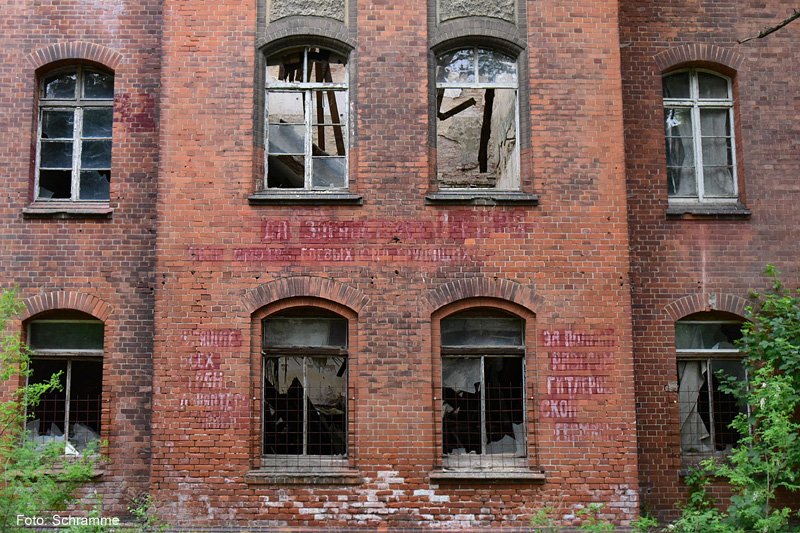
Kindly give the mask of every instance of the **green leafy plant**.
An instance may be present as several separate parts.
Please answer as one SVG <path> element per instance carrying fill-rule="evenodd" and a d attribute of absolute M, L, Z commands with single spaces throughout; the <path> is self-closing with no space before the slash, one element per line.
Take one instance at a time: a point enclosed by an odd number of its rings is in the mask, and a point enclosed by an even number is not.
<path fill-rule="evenodd" d="M 0 407 L 0 533 L 25 530 L 25 522 L 18 517 L 40 518 L 64 509 L 74 500 L 75 491 L 91 478 L 98 460 L 96 446 L 89 446 L 78 456 L 66 456 L 63 442 L 36 443 L 28 438 L 25 426 L 27 413 L 37 406 L 43 394 L 60 387 L 57 374 L 48 382 L 36 384 L 27 384 L 26 379 L 30 374 L 30 360 L 28 351 L 21 341 L 20 334 L 12 319 L 23 310 L 15 289 L 0 292 L 0 381 L 7 389 Z"/>
<path fill-rule="evenodd" d="M 779 278 L 780 273 L 770 265 L 765 273 L 773 278 L 771 290 L 763 295 L 753 295 L 759 302 L 748 310 L 748 322 L 743 327 L 743 337 L 739 343 L 747 373 L 747 381 L 743 383 L 721 378 L 721 389 L 736 396 L 748 409 L 736 417 L 731 425 L 743 437 L 724 462 L 709 460 L 701 463 L 701 468 L 689 480 L 692 490 L 689 502 L 683 507 L 683 516 L 674 526 L 675 531 L 755 531 L 761 533 L 784 533 L 790 530 L 791 508 L 775 508 L 777 490 L 782 489 L 793 492 L 800 490 L 800 425 L 796 420 L 800 407 L 800 292 L 787 290 Z M 734 493 L 725 512 L 719 511 L 709 500 L 705 489 L 709 476 L 720 477 L 729 483 Z"/>
<path fill-rule="evenodd" d="M 591 533 L 599 533 L 614 532 L 617 528 L 609 521 L 601 518 L 600 515 L 604 505 L 600 503 L 592 503 L 576 512 L 577 516 L 581 518 L 584 522 L 577 528 L 581 531 L 585 531 Z"/>
<path fill-rule="evenodd" d="M 540 508 L 530 519 L 530 526 L 532 530 L 543 533 L 558 533 L 560 528 L 552 516 L 557 510 L 555 506 L 549 505 Z"/>

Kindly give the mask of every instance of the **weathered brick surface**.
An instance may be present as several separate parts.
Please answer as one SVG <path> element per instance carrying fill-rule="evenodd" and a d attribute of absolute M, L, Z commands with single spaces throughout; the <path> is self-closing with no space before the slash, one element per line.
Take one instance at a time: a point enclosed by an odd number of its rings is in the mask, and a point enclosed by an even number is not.
<path fill-rule="evenodd" d="M 50 309 L 79 309 L 106 322 L 104 381 L 103 436 L 109 443 L 103 477 L 91 487 L 106 493 L 105 502 L 117 513 L 123 512 L 131 497 L 148 490 L 150 455 L 149 449 L 155 250 L 155 217 L 159 64 L 159 36 L 162 22 L 160 2 L 156 1 L 15 1 L 4 3 L 0 60 L 0 156 L 3 178 L 3 201 L 0 210 L 0 283 L 4 288 L 17 283 L 28 309 L 26 318 Z M 101 64 L 115 73 L 113 169 L 110 205 L 115 211 L 110 219 L 23 218 L 23 210 L 32 200 L 33 157 L 35 152 L 36 90 L 38 72 L 78 62 Z"/>
<path fill-rule="evenodd" d="M 642 500 L 662 517 L 675 516 L 673 505 L 685 496 L 681 476 L 677 394 L 668 384 L 677 380 L 674 346 L 674 322 L 691 313 L 711 309 L 727 310 L 742 317 L 750 289 L 763 290 L 768 283 L 761 275 L 767 263 L 774 263 L 792 284 L 798 277 L 797 251 L 793 231 L 799 221 L 793 194 L 799 163 L 794 155 L 798 134 L 797 115 L 797 56 L 791 52 L 797 41 L 797 27 L 788 27 L 766 39 L 737 44 L 736 40 L 750 36 L 790 15 L 793 7 L 785 2 L 630 1 L 621 3 L 621 38 L 629 205 L 630 210 L 635 364 Z M 661 79 L 661 71 L 681 66 L 705 66 L 733 76 L 735 87 L 737 154 L 744 203 L 752 212 L 751 218 L 727 219 L 668 219 L 665 213 L 667 207 Z"/>

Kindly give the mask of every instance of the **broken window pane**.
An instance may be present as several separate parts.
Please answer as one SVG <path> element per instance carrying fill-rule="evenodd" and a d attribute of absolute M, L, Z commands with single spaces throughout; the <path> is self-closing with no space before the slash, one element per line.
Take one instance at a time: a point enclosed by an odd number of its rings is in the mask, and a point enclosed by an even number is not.
<path fill-rule="evenodd" d="M 53 75 L 46 77 L 43 83 L 43 87 L 42 96 L 47 99 L 74 99 L 76 96 L 75 92 L 77 76 L 77 72 L 71 72 Z"/>
<path fill-rule="evenodd" d="M 325 163 L 311 159 L 322 156 L 339 156 L 345 159 L 347 152 L 347 137 L 346 130 L 348 105 L 346 87 L 348 78 L 345 58 L 332 51 L 314 47 L 302 47 L 284 51 L 267 58 L 267 147 L 266 184 L 268 188 L 347 188 L 347 165 L 341 165 L 339 159 Z"/>
<path fill-rule="evenodd" d="M 71 186 L 72 172 L 69 170 L 40 170 L 39 175 L 39 185 L 38 198 L 43 199 L 69 199 L 71 196 Z"/>
<path fill-rule="evenodd" d="M 265 358 L 264 407 L 264 454 L 279 454 L 302 455 L 304 440 L 304 415 L 303 358 L 299 357 Z"/>
<path fill-rule="evenodd" d="M 84 71 L 84 98 L 91 99 L 113 99 L 113 76 L 108 74 L 92 71 Z"/>
<path fill-rule="evenodd" d="M 93 71 L 80 66 L 71 71 L 45 77 L 41 83 L 42 98 L 39 102 L 40 112 L 40 134 L 37 145 L 38 175 L 37 200 L 107 200 L 110 195 L 110 178 L 113 120 L 113 109 L 109 102 L 99 102 L 95 100 L 113 98 L 113 75 Z M 92 107 L 85 105 L 87 98 L 95 99 Z M 108 104 L 102 108 L 98 104 Z"/>
<path fill-rule="evenodd" d="M 71 382 L 69 398 L 69 424 L 68 441 L 79 451 L 83 450 L 89 443 L 99 440 L 101 427 L 102 370 L 102 361 L 76 360 L 71 361 Z"/>
<path fill-rule="evenodd" d="M 41 141 L 40 168 L 72 168 L 73 145 L 72 141 Z"/>
<path fill-rule="evenodd" d="M 85 138 L 110 138 L 112 135 L 113 111 L 111 108 L 95 108 L 91 109 L 85 109 L 83 115 L 83 129 L 82 136 Z"/>
<path fill-rule="evenodd" d="M 465 454 L 522 457 L 526 455 L 524 424 L 525 419 L 523 337 L 524 322 L 519 318 L 503 312 L 488 310 L 484 312 L 468 311 L 440 320 L 442 355 L 442 405 L 443 451 L 445 455 L 456 456 Z M 482 353 L 483 349 L 492 354 Z"/>
<path fill-rule="evenodd" d="M 517 83 L 516 60 L 497 51 L 478 49 L 463 49 L 443 54 L 437 58 L 437 174 L 440 186 L 446 188 L 484 188 L 515 189 L 519 187 L 519 169 L 517 139 Z"/>
<path fill-rule="evenodd" d="M 42 112 L 42 139 L 72 139 L 74 135 L 74 112 L 70 110 L 46 110 Z"/>
<path fill-rule="evenodd" d="M 85 200 L 105 200 L 109 199 L 110 193 L 110 171 L 106 170 L 89 170 L 80 172 L 80 199 Z"/>
<path fill-rule="evenodd" d="M 697 188 L 695 176 L 695 160 L 691 110 L 687 108 L 670 108 L 665 111 L 667 168 L 668 172 L 668 182 L 669 196 L 691 197 L 697 195 Z"/>
<path fill-rule="evenodd" d="M 111 165 L 111 140 L 85 140 L 82 142 L 81 159 L 81 169 L 109 169 Z"/>

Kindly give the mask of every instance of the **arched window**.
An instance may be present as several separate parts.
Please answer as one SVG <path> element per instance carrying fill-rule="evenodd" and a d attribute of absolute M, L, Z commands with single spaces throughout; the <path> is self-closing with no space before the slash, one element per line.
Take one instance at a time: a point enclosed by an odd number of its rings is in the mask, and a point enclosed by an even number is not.
<path fill-rule="evenodd" d="M 262 320 L 263 385 L 263 431 L 262 452 L 263 456 L 336 456 L 343 457 L 347 455 L 347 404 L 348 322 L 346 318 L 324 309 L 301 307 L 289 309 L 266 317 Z"/>
<path fill-rule="evenodd" d="M 36 442 L 64 441 L 66 454 L 76 454 L 92 442 L 100 439 L 104 335 L 104 323 L 84 313 L 64 312 L 50 313 L 43 318 L 36 318 L 27 324 L 27 344 L 32 351 L 30 384 L 48 382 L 57 373 L 60 389 L 51 391 L 42 396 L 40 403 L 33 408 L 25 427 Z"/>
<path fill-rule="evenodd" d="M 734 136 L 733 94 L 730 80 L 716 73 L 697 69 L 690 69 L 667 74 L 663 78 L 663 94 L 665 113 L 668 194 L 671 200 L 698 202 L 732 202 L 738 198 L 738 190 Z"/>
<path fill-rule="evenodd" d="M 436 80 L 437 175 L 440 188 L 472 188 L 519 189 L 518 108 L 518 83 L 516 59 L 497 51 L 480 48 L 465 48 L 441 54 L 437 57 Z"/>
<path fill-rule="evenodd" d="M 41 77 L 39 85 L 39 113 L 35 187 L 35 201 L 108 201 L 110 188 L 114 82 L 114 75 L 86 66 L 77 66 L 50 72 Z"/>
<path fill-rule="evenodd" d="M 739 434 L 728 426 L 743 408 L 732 395 L 721 390 L 721 374 L 743 381 L 746 377 L 736 341 L 741 338 L 742 320 L 730 315 L 715 313 L 697 313 L 675 323 L 675 339 L 677 362 L 681 444 L 683 460 L 687 466 L 709 457 L 729 451 L 739 441 Z"/>
<path fill-rule="evenodd" d="M 306 46 L 287 49 L 271 55 L 267 58 L 266 77 L 266 168 L 265 189 L 341 190 L 348 187 L 348 73 L 346 57 L 333 51 L 318 47 Z"/>
<path fill-rule="evenodd" d="M 442 449 L 445 467 L 473 467 L 483 463 L 502 466 L 505 458 L 510 467 L 514 462 L 513 458 L 526 456 L 524 377 L 524 321 L 516 315 L 491 308 L 475 308 L 450 315 L 440 320 L 442 371 L 441 385 L 442 409 Z"/>

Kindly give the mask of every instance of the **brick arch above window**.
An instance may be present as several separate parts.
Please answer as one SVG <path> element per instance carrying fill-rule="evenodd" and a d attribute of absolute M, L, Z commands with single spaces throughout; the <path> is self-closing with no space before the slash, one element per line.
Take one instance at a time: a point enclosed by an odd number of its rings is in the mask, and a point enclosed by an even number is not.
<path fill-rule="evenodd" d="M 752 303 L 749 300 L 735 295 L 723 293 L 711 293 L 701 294 L 699 293 L 686 296 L 669 303 L 664 309 L 674 322 L 696 313 L 714 311 L 721 311 L 744 317 L 746 313 L 746 307 Z"/>
<path fill-rule="evenodd" d="M 369 303 L 369 298 L 359 290 L 331 279 L 307 276 L 278 279 L 261 285 L 247 292 L 242 299 L 244 308 L 250 313 L 281 300 L 306 297 L 316 298 L 333 302 L 351 310 L 358 314 Z"/>
<path fill-rule="evenodd" d="M 320 17 L 300 16 L 293 16 L 278 20 L 268 25 L 262 37 L 257 40 L 256 46 L 263 54 L 268 55 L 286 48 L 308 45 L 322 46 L 347 55 L 357 47 L 349 29 L 344 23 Z"/>
<path fill-rule="evenodd" d="M 694 43 L 668 49 L 654 56 L 655 61 L 660 71 L 665 72 L 684 65 L 701 64 L 715 64 L 736 71 L 740 69 L 744 63 L 746 57 L 728 48 L 725 48 L 710 44 L 704 44 Z"/>
<path fill-rule="evenodd" d="M 518 305 L 535 314 L 539 311 L 544 302 L 544 298 L 528 287 L 512 280 L 493 278 L 466 278 L 452 281 L 441 286 L 430 292 L 422 303 L 426 305 L 430 312 L 434 312 L 444 307 L 459 301 L 475 299 L 491 299 L 497 301 L 507 301 Z M 492 307 L 496 304 L 487 302 L 486 305 Z M 473 301 L 472 306 L 479 306 L 480 304 Z"/>
<path fill-rule="evenodd" d="M 43 312 L 55 310 L 74 310 L 84 312 L 106 323 L 113 312 L 113 307 L 106 302 L 94 296 L 74 291 L 55 291 L 30 297 L 23 300 L 25 310 L 20 318 L 24 321 Z"/>
<path fill-rule="evenodd" d="M 437 55 L 454 49 L 477 47 L 488 48 L 502 52 L 515 57 L 519 56 L 525 48 L 525 41 L 520 37 L 518 28 L 511 23 L 480 17 L 468 17 L 447 22 L 438 26 L 429 40 L 429 45 L 433 53 Z"/>
<path fill-rule="evenodd" d="M 124 58 L 122 54 L 110 48 L 94 43 L 80 41 L 56 43 L 33 51 L 26 58 L 29 64 L 36 70 L 53 63 L 68 60 L 90 61 L 104 66 L 114 71 L 118 68 Z"/>

